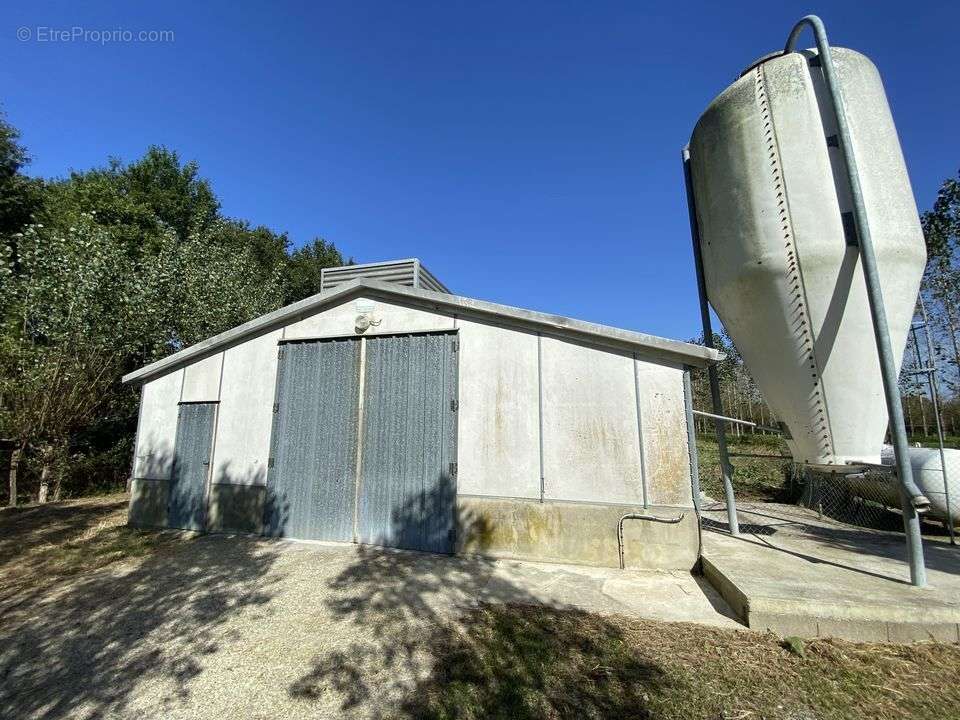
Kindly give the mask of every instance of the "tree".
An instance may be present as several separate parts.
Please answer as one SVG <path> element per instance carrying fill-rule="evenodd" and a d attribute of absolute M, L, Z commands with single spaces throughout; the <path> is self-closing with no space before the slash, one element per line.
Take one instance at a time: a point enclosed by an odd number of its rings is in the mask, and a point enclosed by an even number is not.
<path fill-rule="evenodd" d="M 960 391 L 960 181 L 951 178 L 944 181 L 931 210 L 924 212 L 921 219 L 928 255 L 928 262 L 924 277 L 923 293 L 931 318 L 930 330 L 933 335 L 938 356 L 946 360 L 947 367 L 952 366 L 952 371 L 943 374 L 940 381 L 952 392 Z"/>
<path fill-rule="evenodd" d="M 960 244 L 960 171 L 957 179 L 949 178 L 942 184 L 932 209 L 921 214 L 921 221 L 929 258 L 935 262 L 951 262 L 955 260 Z"/>
<path fill-rule="evenodd" d="M 321 272 L 324 268 L 340 266 L 354 263 L 352 257 L 346 264 L 338 249 L 332 244 L 320 238 L 315 238 L 310 244 L 298 249 L 291 254 L 289 262 L 288 285 L 286 300 L 288 304 L 321 292 Z"/>
<path fill-rule="evenodd" d="M 53 468 L 64 460 L 70 434 L 111 400 L 110 385 L 116 381 L 129 348 L 125 343 L 138 323 L 135 316 L 142 311 L 128 289 L 135 286 L 125 255 L 106 233 L 89 222 L 63 232 L 34 224 L 4 246 L 3 282 L 0 299 L 7 310 L 4 332 L 0 338 L 0 396 L 4 397 L 0 423 L 15 442 L 16 462 L 11 463 L 10 503 L 16 503 L 17 467 L 24 452 L 32 446 L 37 450 L 42 468 L 40 499 L 44 502 Z M 59 474 L 53 495 L 59 497 Z"/>
<path fill-rule="evenodd" d="M 4 399 L 0 425 L 14 440 L 18 463 L 25 450 L 34 449 L 42 469 L 40 499 L 44 502 L 52 478 L 54 499 L 59 499 L 63 466 L 70 454 L 71 438 L 109 409 L 122 404 L 129 391 L 118 383 L 123 371 L 158 358 L 278 307 L 283 293 L 282 266 L 276 266 L 272 279 L 259 276 L 253 254 L 215 242 L 217 224 L 182 241 L 171 231 L 163 235 L 157 256 L 134 260 L 107 230 L 97 225 L 92 215 L 85 215 L 65 233 L 42 225 L 29 226 L 16 242 L 6 245 L 2 302 L 10 309 L 0 343 L 0 394 Z M 11 503 L 16 499 L 16 468 L 11 468 Z"/>
<path fill-rule="evenodd" d="M 27 178 L 22 171 L 29 159 L 16 130 L 0 119 L 0 438 L 13 440 L 10 477 L 12 502 L 16 502 L 18 473 L 24 465 L 41 469 L 41 499 L 50 490 L 58 498 L 68 461 L 101 456 L 118 465 L 118 447 L 129 446 L 136 422 L 137 394 L 119 383 L 124 373 L 319 290 L 320 268 L 344 263 L 335 245 L 319 240 L 290 255 L 287 233 L 221 215 L 219 199 L 195 162 L 183 162 L 175 151 L 151 146 L 143 157 L 129 164 L 113 158 L 103 167 L 75 172 L 65 179 L 45 181 Z"/>
<path fill-rule="evenodd" d="M 44 185 L 42 181 L 27 177 L 23 173 L 23 168 L 29 164 L 30 160 L 26 150 L 19 142 L 20 133 L 5 120 L 4 116 L 0 114 L 0 238 L 10 238 L 34 220 L 43 207 L 43 199 Z"/>
<path fill-rule="evenodd" d="M 289 241 L 287 233 L 277 233 L 262 225 L 254 227 L 246 221 L 233 219 L 219 219 L 210 233 L 211 239 L 224 246 L 243 252 L 249 252 L 258 269 L 258 273 L 267 276 L 272 276 L 278 266 L 286 266 L 289 261 L 288 253 Z"/>
<path fill-rule="evenodd" d="M 153 278 L 147 285 L 150 296 L 144 300 L 154 308 L 162 309 L 166 313 L 155 337 L 165 344 L 158 352 L 162 355 L 181 349 L 282 306 L 285 290 L 284 275 L 286 267 L 282 260 L 267 266 L 256 248 L 237 246 L 221 241 L 225 233 L 230 233 L 229 221 L 218 220 L 204 232 L 192 235 L 183 243 L 170 236 L 153 262 Z"/>
<path fill-rule="evenodd" d="M 110 158 L 106 167 L 71 173 L 69 178 L 50 183 L 47 223 L 71 224 L 77 222 L 80 215 L 90 215 L 102 226 L 110 228 L 114 237 L 134 256 L 143 253 L 151 254 L 157 252 L 163 233 L 171 229 L 179 239 L 185 239 L 192 233 L 205 233 L 219 218 L 219 203 L 208 181 L 200 177 L 198 165 L 194 162 L 182 163 L 178 154 L 163 147 L 151 146 L 141 159 L 126 165 L 118 158 Z"/>

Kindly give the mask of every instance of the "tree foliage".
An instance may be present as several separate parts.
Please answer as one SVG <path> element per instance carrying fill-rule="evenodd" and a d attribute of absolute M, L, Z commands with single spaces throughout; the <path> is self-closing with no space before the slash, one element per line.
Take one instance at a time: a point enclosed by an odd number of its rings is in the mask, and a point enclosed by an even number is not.
<path fill-rule="evenodd" d="M 338 249 L 332 244 L 320 238 L 315 238 L 311 243 L 293 252 L 290 257 L 287 293 L 287 302 L 291 303 L 308 297 L 321 291 L 321 272 L 323 268 L 339 266 L 346 264 L 353 264 L 352 258 L 346 263 Z"/>
<path fill-rule="evenodd" d="M 47 181 L 27 177 L 22 171 L 29 159 L 16 130 L 0 119 L 0 438 L 9 439 L 34 469 L 58 488 L 68 461 L 103 453 L 116 466 L 118 445 L 130 444 L 135 425 L 137 401 L 135 391 L 120 384 L 122 374 L 318 290 L 319 268 L 343 262 L 335 245 L 320 240 L 290 255 L 288 234 L 221 215 L 219 199 L 195 162 L 183 162 L 175 151 L 151 146 L 143 157 L 129 164 L 111 158 L 106 166 Z M 120 477 L 126 468 L 104 468 Z"/>
<path fill-rule="evenodd" d="M 921 215 L 921 221 L 927 246 L 928 262 L 924 278 L 923 296 L 930 321 L 929 329 L 933 337 L 937 362 L 941 369 L 941 382 L 950 394 L 956 395 L 960 390 L 960 171 L 958 177 L 945 180 L 931 209 Z"/>

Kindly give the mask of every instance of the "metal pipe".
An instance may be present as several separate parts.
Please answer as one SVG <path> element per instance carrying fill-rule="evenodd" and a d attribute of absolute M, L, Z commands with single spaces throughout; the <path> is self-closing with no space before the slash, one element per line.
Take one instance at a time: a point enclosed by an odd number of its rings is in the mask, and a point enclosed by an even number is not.
<path fill-rule="evenodd" d="M 682 150 L 682 156 L 689 218 L 695 265 L 701 317 L 705 346 L 713 349 L 713 335 L 705 281 L 699 231 L 691 172 L 689 145 Z M 728 457 L 724 421 L 714 417 L 714 424 L 717 441 L 730 533 L 736 537 L 740 534 L 732 478 L 733 469 Z M 713 412 L 721 418 L 723 411 L 718 378 L 715 363 L 707 367 Z"/>
<path fill-rule="evenodd" d="M 741 457 L 758 458 L 784 460 L 792 460 L 792 457 L 788 455 L 776 455 L 768 454 L 746 453 L 732 452 L 727 455 L 730 457 Z"/>
<path fill-rule="evenodd" d="M 693 395 L 690 377 L 690 367 L 684 367 L 683 374 L 683 388 L 684 402 L 687 430 L 688 452 L 690 466 L 691 486 L 694 507 L 699 516 L 700 508 L 700 502 L 699 461 L 696 443 L 696 432 L 692 402 Z"/>
<path fill-rule="evenodd" d="M 764 426 L 754 422 L 706 412 L 705 411 L 693 410 L 693 414 L 696 415 L 717 419 L 732 423 L 756 428 L 760 430 L 782 434 L 782 429 Z"/>
<path fill-rule="evenodd" d="M 633 352 L 633 368 L 636 409 L 636 415 L 638 431 L 638 438 L 640 469 L 643 508 L 649 507 L 648 488 L 648 482 L 646 470 L 646 461 L 643 442 L 642 421 L 639 381 L 638 372 L 639 374 L 637 354 Z"/>
<path fill-rule="evenodd" d="M 833 62 L 824 24 L 816 15 L 808 15 L 800 20 L 791 31 L 784 49 L 785 54 L 793 52 L 797 40 L 805 25 L 809 25 L 814 34 L 824 78 L 836 118 L 839 142 L 852 201 L 859 253 L 864 276 L 879 360 L 896 460 L 897 472 L 901 488 L 901 500 L 912 584 L 919 587 L 927 584 L 918 511 L 929 506 L 929 502 L 914 482 L 893 354 L 873 243 L 840 85 Z"/>
<path fill-rule="evenodd" d="M 919 304 L 927 347 L 927 361 L 931 366 L 931 371 L 928 376 L 929 389 L 936 423 L 940 459 L 944 485 L 944 490 L 947 515 L 947 526 L 951 545 L 956 545 L 955 531 L 953 521 L 949 487 L 949 480 L 945 455 L 945 440 L 942 424 L 935 354 L 924 301 L 921 295 L 919 299 Z M 916 327 L 911 329 L 914 335 L 914 343 L 919 365 L 920 361 L 919 347 L 916 340 Z"/>
<path fill-rule="evenodd" d="M 544 454 L 543 403 L 542 366 L 542 338 L 541 333 L 537 332 L 537 352 L 538 400 L 538 418 L 539 440 L 539 458 L 540 480 L 540 503 L 544 503 L 545 492 Z"/>
<path fill-rule="evenodd" d="M 623 538 L 623 524 L 626 519 L 639 519 L 668 524 L 675 524 L 680 522 L 685 518 L 685 513 L 680 513 L 680 515 L 674 518 L 666 518 L 654 515 L 634 513 L 629 513 L 622 516 L 618 523 L 618 549 L 620 565 L 620 569 L 625 569 Z"/>

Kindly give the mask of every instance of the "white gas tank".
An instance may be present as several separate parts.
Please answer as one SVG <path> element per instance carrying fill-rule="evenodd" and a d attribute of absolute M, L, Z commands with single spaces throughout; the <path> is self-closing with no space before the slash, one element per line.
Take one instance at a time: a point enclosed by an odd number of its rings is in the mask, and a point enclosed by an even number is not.
<path fill-rule="evenodd" d="M 855 461 L 878 463 L 887 420 L 881 376 L 836 127 L 816 50 L 770 58 L 753 67 L 712 102 L 698 122 L 690 143 L 692 175 L 708 296 L 771 407 L 785 425 L 794 461 L 823 467 Z M 921 228 L 901 149 L 878 72 L 866 56 L 837 47 L 832 52 L 844 99 L 874 244 L 892 345 L 899 368 L 926 259 Z"/>
<path fill-rule="evenodd" d="M 909 454 L 914 480 L 923 493 L 930 501 L 929 516 L 945 521 L 949 518 L 955 525 L 960 524 L 960 449 L 944 449 L 944 458 L 946 465 L 946 481 L 942 466 L 939 448 L 924 448 L 910 447 Z M 883 498 L 892 508 L 900 505 L 899 484 L 892 478 L 886 489 L 887 493 Z M 882 463 L 891 466 L 895 465 L 895 457 L 892 445 L 884 445 L 882 451 Z M 949 513 L 947 500 L 949 494 Z"/>

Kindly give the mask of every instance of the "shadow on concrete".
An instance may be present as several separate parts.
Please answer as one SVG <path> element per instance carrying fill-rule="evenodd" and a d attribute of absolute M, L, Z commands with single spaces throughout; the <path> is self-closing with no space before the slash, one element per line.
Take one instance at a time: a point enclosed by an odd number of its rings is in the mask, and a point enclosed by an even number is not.
<path fill-rule="evenodd" d="M 769 525 L 745 523 L 740 522 L 739 525 L 740 532 L 744 534 L 759 535 L 771 535 L 776 534 L 777 530 L 775 525 Z M 701 525 L 704 530 L 711 530 L 725 532 L 729 532 L 729 524 L 725 521 L 711 519 L 706 517 L 701 517 Z"/>
<path fill-rule="evenodd" d="M 869 576 L 909 584 L 901 575 L 906 570 L 907 552 L 903 533 L 844 525 L 836 521 L 814 521 L 812 517 L 805 517 L 799 508 L 782 511 L 775 506 L 754 512 L 751 508 L 741 510 L 742 515 L 762 520 L 757 523 L 740 523 L 742 540 L 756 543 L 777 551 L 814 563 L 827 565 Z M 925 562 L 928 569 L 960 576 L 960 549 L 940 539 L 932 539 L 924 537 Z M 890 573 L 865 569 L 861 558 L 865 556 L 890 561 Z M 705 530 L 729 534 L 729 525 L 722 520 L 703 518 L 703 526 Z M 897 567 L 894 562 L 904 563 L 904 568 Z M 776 533 L 776 540 L 766 539 Z"/>
<path fill-rule="evenodd" d="M 363 636 L 314 659 L 312 668 L 289 687 L 290 695 L 306 702 L 324 703 L 334 692 L 341 714 L 373 717 L 441 718 L 454 717 L 645 717 L 644 696 L 663 682 L 664 673 L 631 650 L 619 626 L 609 618 L 558 605 L 546 606 L 498 572 L 493 561 L 468 557 L 448 557 L 360 545 L 352 562 L 330 581 L 327 609 L 336 619 L 356 627 Z M 392 513 L 391 536 L 398 545 L 411 538 L 423 538 L 423 508 L 445 506 L 444 497 L 414 497 Z M 481 519 L 465 513 L 458 518 L 457 532 L 483 537 L 489 534 Z M 453 491 L 442 483 L 427 495 Z"/>
<path fill-rule="evenodd" d="M 105 522 L 124 502 L 86 507 L 54 506 L 27 509 L 0 517 L 4 563 L 31 563 L 31 547 L 40 543 L 59 542 L 56 552 L 70 552 L 84 563 L 99 553 L 118 552 L 129 558 L 127 550 L 149 544 L 141 559 L 66 575 L 53 585 L 41 582 L 24 588 L 6 600 L 0 632 L 0 718 L 118 717 L 136 714 L 130 706 L 137 688 L 154 687 L 161 705 L 172 707 L 189 698 L 188 681 L 203 672 L 203 657 L 216 652 L 220 644 L 232 640 L 223 626 L 233 618 L 254 609 L 260 612 L 271 599 L 276 577 L 266 578 L 281 548 L 249 538 L 237 537 L 230 540 L 172 532 L 141 531 Z"/>

